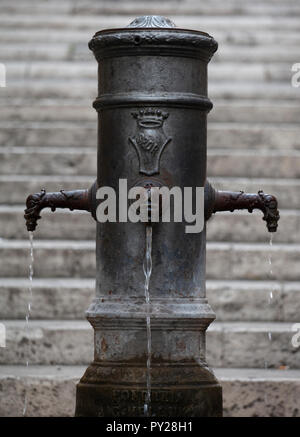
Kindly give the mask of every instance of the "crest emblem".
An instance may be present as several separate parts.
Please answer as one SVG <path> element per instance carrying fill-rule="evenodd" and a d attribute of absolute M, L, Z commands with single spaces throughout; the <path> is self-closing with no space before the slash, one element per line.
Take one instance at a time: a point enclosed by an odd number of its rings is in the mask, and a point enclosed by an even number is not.
<path fill-rule="evenodd" d="M 133 112 L 132 115 L 137 121 L 137 129 L 135 135 L 129 138 L 129 142 L 135 147 L 139 160 L 140 172 L 149 176 L 154 174 L 159 173 L 159 168 L 160 158 L 163 151 L 167 144 L 171 141 L 171 137 L 167 138 L 163 130 L 163 123 L 168 118 L 169 114 L 160 110 L 149 108 L 137 112 Z"/>

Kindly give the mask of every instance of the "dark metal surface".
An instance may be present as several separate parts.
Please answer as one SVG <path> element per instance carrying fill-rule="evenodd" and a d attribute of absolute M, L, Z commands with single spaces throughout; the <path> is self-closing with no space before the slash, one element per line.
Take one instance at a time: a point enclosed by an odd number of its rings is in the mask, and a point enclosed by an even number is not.
<path fill-rule="evenodd" d="M 265 194 L 259 190 L 257 194 L 253 193 L 245 193 L 242 191 L 238 192 L 220 191 L 216 190 L 213 206 L 213 213 L 220 211 L 230 211 L 232 212 L 237 209 L 244 210 L 248 210 L 251 214 L 254 209 L 260 209 L 263 213 L 263 220 L 266 221 L 267 227 L 269 232 L 276 232 L 278 226 L 278 222 L 280 217 L 278 209 L 278 202 L 274 195 Z"/>
<path fill-rule="evenodd" d="M 89 211 L 91 210 L 89 190 L 84 190 L 66 191 L 62 190 L 58 192 L 46 193 L 46 190 L 42 189 L 41 192 L 29 195 L 26 201 L 26 208 L 24 217 L 26 221 L 26 226 L 28 231 L 35 231 L 37 224 L 37 220 L 41 219 L 40 213 L 45 208 L 50 208 L 54 212 L 57 208 L 75 210 L 84 210 Z"/>
<path fill-rule="evenodd" d="M 151 390 L 151 417 L 222 417 L 222 390 L 209 368 L 195 363 L 184 363 L 184 365 L 173 363 L 172 367 L 153 365 L 152 374 L 156 383 Z M 132 363 L 124 362 L 114 369 L 114 375 L 107 376 L 107 371 L 98 363 L 94 362 L 89 366 L 77 387 L 76 416 L 91 417 L 144 417 L 144 401 L 146 393 L 144 382 L 146 376 L 143 370 L 143 363 Z"/>
<path fill-rule="evenodd" d="M 152 186 L 204 187 L 206 178 L 206 116 L 212 105 L 207 96 L 207 64 L 217 48 L 217 42 L 206 33 L 174 28 L 161 17 L 135 19 L 134 27 L 99 31 L 89 44 L 99 64 L 99 80 L 98 97 L 93 104 L 99 115 L 98 158 L 97 186 L 109 186 L 118 191 L 119 179 L 126 179 L 129 187 L 142 186 L 150 190 Z M 221 387 L 205 363 L 205 330 L 215 317 L 205 298 L 205 231 L 198 234 L 185 234 L 186 222 L 178 223 L 157 223 L 153 224 L 152 274 L 150 284 L 151 305 L 155 315 L 152 325 L 152 391 L 151 414 L 159 416 L 222 416 L 222 398 Z M 78 385 L 77 392 L 76 416 L 116 415 L 123 416 L 144 415 L 143 406 L 146 384 L 146 331 L 145 326 L 143 261 L 145 245 L 145 230 L 143 224 L 127 223 L 97 223 L 97 275 L 96 298 L 86 314 L 95 331 L 95 359 Z M 93 202 L 93 212 L 98 202 Z M 163 27 L 156 27 L 158 23 L 163 23 Z"/>

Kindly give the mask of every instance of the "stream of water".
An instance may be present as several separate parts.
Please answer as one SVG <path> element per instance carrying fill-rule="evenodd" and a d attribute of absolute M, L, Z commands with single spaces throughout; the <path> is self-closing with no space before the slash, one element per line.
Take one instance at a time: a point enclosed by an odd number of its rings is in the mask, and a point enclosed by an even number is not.
<path fill-rule="evenodd" d="M 271 252 L 273 244 L 273 238 L 274 234 L 272 233 L 271 232 L 270 240 L 269 245 L 270 243 L 270 249 L 268 258 L 268 262 L 270 267 L 269 276 L 270 274 L 270 279 L 273 280 L 275 279 L 274 276 L 272 268 L 272 252 Z M 274 292 L 273 287 L 272 287 L 270 292 L 268 302 L 270 307 L 273 303 L 274 295 Z M 268 331 L 268 335 L 269 341 L 272 341 L 272 333 Z"/>
<path fill-rule="evenodd" d="M 271 280 L 275 280 L 272 265 L 272 253 L 273 239 L 274 233 L 271 233 L 269 244 L 270 248 L 268 254 L 269 275 Z M 274 294 L 274 290 L 272 285 L 269 293 L 268 302 L 269 307 L 273 304 Z M 269 330 L 268 335 L 269 344 L 271 345 L 272 341 L 272 334 Z M 268 397 L 265 391 L 264 398 L 265 405 L 268 405 Z M 266 359 L 264 363 L 265 369 L 269 368 L 268 362 Z"/>
<path fill-rule="evenodd" d="M 272 254 L 273 238 L 274 234 L 272 232 L 271 234 L 269 243 L 270 249 L 268 254 L 269 274 L 270 278 L 272 281 L 275 280 L 273 271 L 272 266 Z M 269 307 L 273 304 L 274 296 L 274 290 L 272 285 L 269 293 L 268 302 Z M 268 338 L 269 342 L 272 342 L 272 332 L 269 331 L 268 334 Z M 268 363 L 269 362 L 265 361 L 265 368 L 268 368 Z"/>
<path fill-rule="evenodd" d="M 29 332 L 30 328 L 29 327 L 29 323 L 31 312 L 33 293 L 32 286 L 34 270 L 34 263 L 33 240 L 33 232 L 29 232 L 30 253 L 29 272 L 29 282 L 28 291 L 27 306 L 27 310 L 25 318 L 26 322 L 26 330 L 28 335 L 27 350 L 27 357 L 26 366 L 28 369 L 29 363 L 29 358 L 28 360 L 30 348 L 29 337 L 30 339 Z M 27 399 L 28 395 L 26 387 L 25 388 L 25 395 L 23 411 L 23 416 L 25 416 L 27 411 Z"/>
<path fill-rule="evenodd" d="M 152 270 L 152 226 L 146 226 L 146 248 L 144 261 L 143 265 L 143 269 L 145 277 L 145 286 L 144 284 L 146 306 L 146 310 L 147 344 L 147 358 L 146 383 L 147 391 L 145 399 L 144 410 L 144 415 L 149 416 L 150 412 L 151 396 L 151 351 L 152 347 L 151 332 L 150 306 L 150 298 L 149 287 Z"/>

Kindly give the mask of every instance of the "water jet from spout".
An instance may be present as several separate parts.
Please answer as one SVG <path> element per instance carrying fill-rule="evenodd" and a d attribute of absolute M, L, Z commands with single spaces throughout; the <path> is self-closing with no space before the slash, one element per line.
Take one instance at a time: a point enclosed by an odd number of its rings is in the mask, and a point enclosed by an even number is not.
<path fill-rule="evenodd" d="M 151 351 L 152 347 L 151 330 L 150 307 L 150 296 L 149 289 L 150 279 L 152 271 L 152 226 L 146 226 L 146 248 L 145 257 L 143 265 L 143 269 L 145 277 L 145 284 L 144 288 L 145 292 L 146 310 L 146 318 L 147 340 L 147 358 L 146 381 L 146 387 L 147 389 L 144 407 L 144 414 L 148 417 L 150 413 L 151 395 Z"/>
<path fill-rule="evenodd" d="M 25 318 L 26 322 L 26 329 L 29 335 L 29 321 L 31 313 L 32 304 L 33 292 L 32 286 L 33 282 L 34 266 L 34 262 L 33 241 L 33 232 L 30 231 L 29 234 L 30 251 L 29 272 L 29 280 L 28 293 L 27 310 Z M 25 388 L 25 394 L 23 410 L 23 416 L 25 416 L 27 411 L 27 405 L 28 401 L 27 399 L 28 395 L 26 387 Z M 29 366 L 29 362 L 28 358 L 29 354 L 29 341 L 28 344 L 28 348 L 27 352 L 28 354 L 26 364 L 26 368 L 30 367 Z"/>

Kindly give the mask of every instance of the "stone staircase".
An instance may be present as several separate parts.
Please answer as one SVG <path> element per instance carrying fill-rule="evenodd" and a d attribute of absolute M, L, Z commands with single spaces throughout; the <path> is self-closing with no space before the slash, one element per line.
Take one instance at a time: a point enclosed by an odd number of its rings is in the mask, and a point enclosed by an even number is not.
<path fill-rule="evenodd" d="M 34 236 L 34 272 L 32 313 L 29 332 L 25 329 L 28 289 L 29 241 L 23 217 L 24 202 L 28 194 L 45 187 L 49 190 L 87 188 L 96 177 L 96 114 L 91 105 L 97 93 L 96 63 L 86 44 L 92 35 L 101 28 L 126 26 L 135 16 L 154 13 L 170 16 L 178 26 L 207 31 L 219 41 L 219 50 L 209 66 L 209 95 L 215 106 L 209 117 L 208 134 L 208 175 L 216 188 L 251 191 L 262 189 L 278 196 L 281 213 L 278 232 L 271 247 L 268 233 L 259 213 L 223 213 L 211 219 L 208 226 L 207 287 L 208 298 L 218 317 L 208 330 L 207 357 L 223 386 L 225 416 L 300 416 L 300 349 L 292 346 L 292 325 L 300 321 L 300 126 L 300 88 L 291 87 L 291 65 L 299 62 L 300 22 L 300 6 L 297 0 L 225 1 L 170 0 L 147 2 L 142 0 L 114 1 L 72 0 L 25 0 L 18 2 L 2 0 L 0 22 L 0 61 L 7 66 L 7 88 L 0 88 L 0 278 L 0 321 L 6 325 L 7 341 L 6 348 L 0 348 L 0 416 L 22 416 L 26 390 L 28 399 L 27 415 L 73 415 L 76 383 L 92 358 L 93 346 L 92 330 L 84 318 L 84 312 L 93 296 L 95 267 L 94 246 L 95 225 L 88 214 L 63 211 L 45 212 Z M 272 276 L 268 259 L 272 259 Z M 269 303 L 270 291 L 274 296 Z"/>

